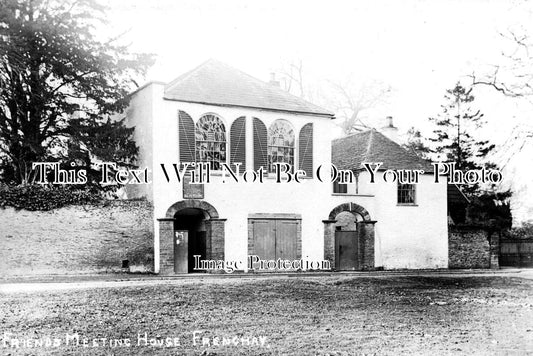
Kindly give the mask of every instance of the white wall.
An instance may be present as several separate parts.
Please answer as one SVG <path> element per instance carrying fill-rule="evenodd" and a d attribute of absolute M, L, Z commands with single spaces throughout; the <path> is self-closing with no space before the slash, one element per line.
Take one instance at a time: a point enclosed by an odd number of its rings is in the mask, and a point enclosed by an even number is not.
<path fill-rule="evenodd" d="M 152 180 L 154 170 L 157 160 L 157 154 L 154 143 L 158 141 L 160 133 L 159 130 L 154 130 L 155 119 L 161 115 L 162 107 L 162 100 L 164 89 L 164 84 L 155 82 L 146 85 L 133 94 L 126 114 L 127 119 L 126 124 L 130 127 L 135 127 L 134 138 L 139 148 L 137 163 L 140 169 L 148 168 L 152 173 Z M 145 185 L 126 185 L 125 190 L 128 198 L 146 197 L 149 201 L 154 202 L 154 192 L 155 182 L 151 184 Z M 153 215 L 154 237 L 154 272 L 159 273 L 159 231 L 157 218 L 160 216 Z"/>
<path fill-rule="evenodd" d="M 420 183 L 416 185 L 416 205 L 397 205 L 397 184 L 382 182 L 382 173 L 378 174 L 375 184 L 370 183 L 370 175 L 366 172 L 361 172 L 359 180 L 359 193 L 372 196 L 335 196 L 333 201 L 353 202 L 362 206 L 369 212 L 372 219 L 378 221 L 375 225 L 375 263 L 376 267 L 382 266 L 386 269 L 394 269 L 409 268 L 413 269 L 434 268 L 447 268 L 448 264 L 447 196 L 446 183 L 433 184 L 433 175 L 424 175 L 420 177 Z"/>
<path fill-rule="evenodd" d="M 137 159 L 137 164 L 140 169 L 148 168 L 149 170 L 153 170 L 153 143 L 154 139 L 153 132 L 153 121 L 157 104 L 160 100 L 163 90 L 164 85 L 157 83 L 149 83 L 141 88 L 132 95 L 128 109 L 126 111 L 126 125 L 129 127 L 135 127 L 134 135 L 134 139 L 139 149 L 139 153 Z M 153 192 L 152 185 L 126 185 L 125 190 L 128 198 L 132 198 L 145 197 L 152 202 L 153 198 Z"/>
<path fill-rule="evenodd" d="M 220 176 L 215 176 L 210 184 L 204 185 L 204 200 L 216 208 L 221 218 L 227 219 L 225 229 L 225 255 L 228 260 L 245 260 L 247 255 L 248 215 L 256 213 L 283 213 L 302 214 L 302 256 L 312 259 L 322 260 L 324 251 L 324 225 L 322 221 L 328 219 L 329 212 L 341 203 L 352 202 L 363 206 L 377 222 L 375 226 L 375 266 L 389 269 L 404 268 L 446 268 L 448 259 L 447 233 L 446 184 L 434 184 L 430 175 L 423 176 L 417 187 L 417 206 L 397 206 L 397 185 L 378 181 L 371 185 L 368 173 L 362 172 L 359 178 L 359 194 L 355 194 L 354 186 L 349 186 L 348 195 L 333 195 L 331 182 L 319 182 L 316 178 L 299 183 L 275 183 L 271 177 L 263 183 L 233 183 L 230 178 L 223 184 Z M 205 113 L 214 113 L 224 121 L 229 142 L 229 132 L 233 120 L 245 115 L 247 122 L 247 142 L 246 169 L 253 169 L 253 144 L 252 117 L 262 119 L 267 128 L 275 119 L 286 119 L 293 124 L 296 141 L 295 150 L 295 163 L 298 164 L 298 137 L 301 127 L 310 122 L 314 124 L 314 137 L 313 162 L 314 170 L 321 164 L 327 166 L 331 161 L 331 129 L 334 123 L 326 118 L 313 116 L 289 114 L 243 108 L 223 107 L 163 100 L 163 85 L 154 84 L 139 92 L 132 102 L 132 115 L 130 122 L 137 124 L 136 134 L 139 138 L 138 143 L 141 148 L 140 159 L 153 169 L 153 184 L 147 187 L 147 197 L 154 197 L 155 255 L 156 269 L 159 263 L 159 239 L 157 218 L 163 218 L 168 208 L 176 202 L 183 200 L 181 184 L 176 181 L 167 182 L 160 167 L 161 162 L 167 164 L 167 168 L 179 161 L 178 130 L 178 110 L 184 110 L 196 121 Z"/>
<path fill-rule="evenodd" d="M 255 213 L 285 213 L 302 214 L 302 256 L 318 260 L 323 259 L 323 225 L 322 220 L 326 219 L 331 208 L 323 205 L 324 201 L 331 195 L 331 184 L 308 179 L 303 182 L 275 183 L 274 178 L 269 177 L 264 183 L 236 183 L 229 180 L 222 184 L 222 177 L 216 175 L 211 183 L 204 185 L 204 200 L 216 208 L 221 218 L 227 219 L 225 227 L 225 239 L 226 259 L 245 261 L 247 255 L 248 227 L 248 215 Z M 205 113 L 214 113 L 224 121 L 229 141 L 229 133 L 232 121 L 242 116 L 246 116 L 247 134 L 247 169 L 253 169 L 253 149 L 252 118 L 256 117 L 262 120 L 268 129 L 271 123 L 277 119 L 286 119 L 292 123 L 296 139 L 295 152 L 295 163 L 298 164 L 298 138 L 300 130 L 307 123 L 313 123 L 314 141 L 313 155 L 314 169 L 320 164 L 328 164 L 331 159 L 331 140 L 329 136 L 329 129 L 333 124 L 329 118 L 281 113 L 248 109 L 213 106 L 164 100 L 162 104 L 162 111 L 153 117 L 154 153 L 153 157 L 154 175 L 154 206 L 156 218 L 162 218 L 169 207 L 176 202 L 182 200 L 182 186 L 176 182 L 167 183 L 159 166 L 160 163 L 170 164 L 179 162 L 178 141 L 178 109 L 187 112 L 195 122 Z"/>

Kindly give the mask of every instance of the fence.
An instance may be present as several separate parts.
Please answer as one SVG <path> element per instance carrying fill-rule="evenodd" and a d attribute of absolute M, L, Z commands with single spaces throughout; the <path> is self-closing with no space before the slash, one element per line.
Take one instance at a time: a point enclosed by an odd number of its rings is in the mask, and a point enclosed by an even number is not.
<path fill-rule="evenodd" d="M 500 266 L 526 267 L 533 267 L 533 240 L 518 240 L 514 239 L 512 240 L 501 240 L 500 245 Z"/>

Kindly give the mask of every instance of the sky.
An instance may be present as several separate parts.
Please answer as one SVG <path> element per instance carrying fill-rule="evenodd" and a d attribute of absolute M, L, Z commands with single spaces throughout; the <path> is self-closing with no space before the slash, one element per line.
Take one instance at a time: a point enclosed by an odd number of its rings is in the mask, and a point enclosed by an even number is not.
<path fill-rule="evenodd" d="M 365 114 L 371 119 L 392 115 L 398 127 L 406 129 L 411 126 L 426 127 L 428 117 L 439 113 L 445 91 L 450 88 L 459 80 L 468 80 L 468 75 L 475 71 L 480 73 L 488 65 L 498 62 L 506 44 L 500 33 L 528 23 L 532 18 L 521 2 L 494 1 L 246 1 L 107 0 L 111 10 L 109 19 L 116 32 L 129 31 L 125 37 L 133 50 L 157 54 L 157 62 L 149 72 L 148 79 L 167 82 L 210 58 L 219 59 L 260 79 L 268 80 L 271 72 L 292 61 L 301 60 L 304 68 L 304 78 L 309 85 L 327 86 L 329 82 L 347 83 L 352 81 L 356 87 L 362 83 L 380 82 L 392 89 L 387 101 Z M 498 121 L 490 115 L 490 104 L 494 102 L 495 93 L 479 88 L 477 93 L 488 118 Z M 517 104 L 499 97 L 498 104 L 512 107 Z"/>
<path fill-rule="evenodd" d="M 123 40 L 131 44 L 131 50 L 157 54 L 157 61 L 149 71 L 147 79 L 168 82 L 210 58 L 216 58 L 257 78 L 268 81 L 271 73 L 292 62 L 302 60 L 305 83 L 312 89 L 324 90 L 334 82 L 358 88 L 370 82 L 392 88 L 386 100 L 364 113 L 364 120 L 377 127 L 387 115 L 394 116 L 394 125 L 404 132 L 413 125 L 426 134 L 432 131 L 428 118 L 440 113 L 444 94 L 458 81 L 469 82 L 470 73 L 484 73 L 491 65 L 501 63 L 503 52 L 508 53 L 515 48 L 502 36 L 512 28 L 533 34 L 533 6 L 526 1 L 457 0 L 347 1 L 332 0 L 326 1 L 255 1 L 107 0 L 110 10 L 108 18 L 111 32 L 119 33 L 128 30 Z M 505 143 L 516 124 L 529 124 L 533 106 L 530 99 L 522 100 L 507 98 L 487 87 L 475 87 L 476 105 L 485 115 L 487 123 L 477 134 L 498 144 Z M 533 186 L 533 170 L 522 164 L 519 171 L 513 170 L 513 174 Z M 500 152 L 502 162 L 506 161 L 505 152 Z M 514 160 L 509 166 L 520 165 Z"/>

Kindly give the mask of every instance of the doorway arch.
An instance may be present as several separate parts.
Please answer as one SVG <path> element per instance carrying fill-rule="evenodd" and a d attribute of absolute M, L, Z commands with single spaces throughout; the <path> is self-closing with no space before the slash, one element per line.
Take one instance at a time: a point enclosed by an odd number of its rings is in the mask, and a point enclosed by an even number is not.
<path fill-rule="evenodd" d="M 332 209 L 329 214 L 327 220 L 323 220 L 324 226 L 324 258 L 339 270 L 341 269 L 358 270 L 370 270 L 375 268 L 374 254 L 375 226 L 376 221 L 371 219 L 370 213 L 363 207 L 356 203 L 350 202 L 341 204 Z M 342 231 L 342 229 L 338 229 L 337 218 L 344 212 L 349 212 L 354 216 L 356 228 L 355 231 Z M 345 251 L 350 256 L 342 255 L 342 245 L 345 244 Z"/>
<path fill-rule="evenodd" d="M 159 245 L 160 259 L 159 272 L 166 274 L 195 272 L 194 268 L 194 255 L 200 255 L 201 259 L 212 260 L 224 260 L 225 228 L 225 219 L 220 219 L 217 209 L 206 201 L 192 199 L 179 201 L 171 205 L 167 210 L 164 218 L 159 219 Z"/>
<path fill-rule="evenodd" d="M 348 203 L 340 204 L 330 211 L 328 218 L 330 220 L 335 220 L 335 217 L 340 213 L 346 211 L 350 212 L 354 214 L 359 214 L 365 222 L 366 221 L 371 221 L 371 218 L 369 212 L 363 207 L 355 203 L 350 202 Z"/>
<path fill-rule="evenodd" d="M 212 205 L 205 201 L 197 200 L 184 200 L 175 203 L 168 208 L 166 214 L 165 213 L 166 218 L 174 218 L 175 214 L 179 211 L 183 209 L 190 208 L 194 208 L 199 209 L 204 211 L 208 214 L 210 218 L 215 219 L 219 218 L 218 211 Z"/>

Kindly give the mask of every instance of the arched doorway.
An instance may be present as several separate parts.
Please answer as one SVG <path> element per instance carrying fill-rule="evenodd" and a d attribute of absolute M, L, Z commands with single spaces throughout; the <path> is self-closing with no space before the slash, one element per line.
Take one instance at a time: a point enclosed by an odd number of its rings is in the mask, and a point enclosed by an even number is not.
<path fill-rule="evenodd" d="M 336 270 L 365 270 L 374 268 L 374 225 L 376 221 L 372 220 L 368 211 L 361 206 L 355 203 L 345 203 L 338 206 L 331 210 L 327 220 L 324 220 L 324 257 L 334 265 Z"/>
<path fill-rule="evenodd" d="M 194 269 L 195 255 L 206 260 L 224 260 L 224 243 L 225 219 L 220 219 L 217 210 L 210 204 L 204 201 L 190 199 L 178 202 L 169 207 L 164 218 L 159 219 L 159 238 L 160 264 L 159 272 L 165 274 L 202 272 Z"/>
<path fill-rule="evenodd" d="M 174 230 L 178 233 L 176 237 L 177 241 L 174 247 L 175 251 L 174 256 L 174 266 L 175 272 L 182 271 L 185 269 L 185 263 L 187 263 L 187 270 L 189 273 L 202 272 L 194 269 L 194 256 L 200 256 L 200 259 L 206 260 L 206 222 L 209 218 L 208 214 L 203 210 L 195 208 L 185 208 L 177 212 L 174 216 Z"/>
<path fill-rule="evenodd" d="M 342 211 L 335 216 L 335 256 L 335 270 L 356 270 L 359 264 L 358 257 L 358 251 L 359 245 L 357 242 L 357 237 L 358 231 L 357 227 L 358 223 L 363 220 L 361 215 L 350 211 Z"/>

